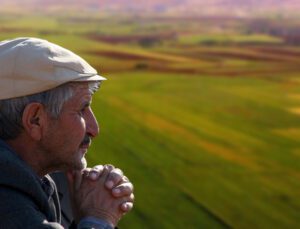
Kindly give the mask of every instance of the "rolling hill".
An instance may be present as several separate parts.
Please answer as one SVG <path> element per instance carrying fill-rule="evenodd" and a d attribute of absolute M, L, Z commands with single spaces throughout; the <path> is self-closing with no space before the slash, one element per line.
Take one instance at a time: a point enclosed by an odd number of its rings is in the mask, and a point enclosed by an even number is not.
<path fill-rule="evenodd" d="M 300 9 L 300 2 L 296 0 L 287 0 L 283 1 L 279 0 L 212 0 L 208 1 L 200 0 L 163 0 L 165 1 L 155 0 L 150 1 L 142 0 L 101 0 L 103 1 L 93 0 L 79 1 L 65 0 L 63 1 L 57 0 L 0 0 L 1 11 L 10 10 L 32 10 L 40 12 L 47 11 L 74 11 L 83 10 L 95 12 L 103 11 L 106 12 L 127 12 L 144 14 L 145 13 L 162 13 L 180 15 L 231 15 L 242 16 L 271 14 L 278 14 L 286 16 L 295 15 Z"/>

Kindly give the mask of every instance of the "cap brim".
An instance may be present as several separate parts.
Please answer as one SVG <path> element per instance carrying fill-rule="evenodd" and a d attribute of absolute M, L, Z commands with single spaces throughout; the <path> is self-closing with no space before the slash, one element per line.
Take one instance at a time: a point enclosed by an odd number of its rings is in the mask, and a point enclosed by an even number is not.
<path fill-rule="evenodd" d="M 102 76 L 98 75 L 87 75 L 89 76 L 85 76 L 72 80 L 73 81 L 78 81 L 82 82 L 87 81 L 101 81 L 106 80 L 106 78 Z"/>

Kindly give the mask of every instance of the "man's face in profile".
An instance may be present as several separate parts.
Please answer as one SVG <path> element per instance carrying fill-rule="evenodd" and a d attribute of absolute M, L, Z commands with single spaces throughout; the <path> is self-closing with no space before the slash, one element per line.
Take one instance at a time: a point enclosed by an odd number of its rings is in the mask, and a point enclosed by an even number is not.
<path fill-rule="evenodd" d="M 99 131 L 98 125 L 90 106 L 92 98 L 91 92 L 89 90 L 88 83 L 78 83 L 74 88 L 74 95 L 64 104 L 61 112 L 58 118 L 54 119 L 49 117 L 47 121 L 47 126 L 44 132 L 45 134 L 40 142 L 39 146 L 43 154 L 46 154 L 49 169 L 62 170 L 74 169 L 81 170 L 87 165 L 84 157 L 90 145 L 92 138 L 98 135 Z"/>

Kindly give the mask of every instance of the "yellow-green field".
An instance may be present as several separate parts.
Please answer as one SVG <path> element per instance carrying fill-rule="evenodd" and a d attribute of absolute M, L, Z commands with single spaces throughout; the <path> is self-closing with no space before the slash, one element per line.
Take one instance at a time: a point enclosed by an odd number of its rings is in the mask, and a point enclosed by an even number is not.
<path fill-rule="evenodd" d="M 300 228 L 300 46 L 292 39 L 274 31 L 281 31 L 282 22 L 265 19 L 273 30 L 263 32 L 251 19 L 237 20 L 230 18 L 175 18 L 96 16 L 92 17 L 68 15 L 18 15 L 1 14 L 0 19 L 0 40 L 20 36 L 37 36 L 59 44 L 81 55 L 97 68 L 100 73 L 108 78 L 94 98 L 93 106 L 101 128 L 100 135 L 93 143 L 88 155 L 89 164 L 110 163 L 122 168 L 135 185 L 136 202 L 134 210 L 120 222 L 120 228 L 274 228 Z M 287 22 L 286 26 L 291 29 L 291 25 L 297 27 L 297 21 Z"/>

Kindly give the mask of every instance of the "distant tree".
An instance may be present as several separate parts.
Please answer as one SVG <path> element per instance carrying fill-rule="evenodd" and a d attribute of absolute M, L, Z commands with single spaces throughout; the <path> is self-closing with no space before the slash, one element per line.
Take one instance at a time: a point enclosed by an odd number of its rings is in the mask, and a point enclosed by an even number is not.
<path fill-rule="evenodd" d="M 144 37 L 140 39 L 139 40 L 138 42 L 140 46 L 145 47 L 152 47 L 157 44 L 160 43 L 160 39 L 155 37 Z"/>
<path fill-rule="evenodd" d="M 143 62 L 138 62 L 137 64 L 136 62 L 135 69 L 140 70 L 147 69 L 149 67 L 147 63 Z"/>

